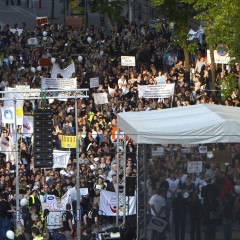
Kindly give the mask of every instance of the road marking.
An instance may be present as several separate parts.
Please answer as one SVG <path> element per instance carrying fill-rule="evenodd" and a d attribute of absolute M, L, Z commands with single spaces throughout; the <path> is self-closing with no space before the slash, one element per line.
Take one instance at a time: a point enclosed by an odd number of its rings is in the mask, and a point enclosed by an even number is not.
<path fill-rule="evenodd" d="M 34 19 L 36 18 L 35 14 L 33 14 L 21 8 L 13 7 L 15 10 L 16 11 L 20 13 L 24 13 L 22 14 L 27 15 L 30 17 Z"/>

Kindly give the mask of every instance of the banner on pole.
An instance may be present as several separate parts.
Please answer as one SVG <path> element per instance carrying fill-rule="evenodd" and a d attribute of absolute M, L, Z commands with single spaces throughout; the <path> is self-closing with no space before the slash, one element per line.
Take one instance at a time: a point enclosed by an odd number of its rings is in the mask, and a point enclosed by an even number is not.
<path fill-rule="evenodd" d="M 72 78 L 72 74 L 75 73 L 75 67 L 74 63 L 70 64 L 67 68 L 63 69 L 60 69 L 57 64 L 54 63 L 52 68 L 51 77 L 52 78 L 57 78 L 57 75 L 60 74 L 62 74 L 60 75 L 64 78 Z"/>
<path fill-rule="evenodd" d="M 90 78 L 90 88 L 98 88 L 99 86 L 99 77 L 94 77 L 96 78 Z"/>
<path fill-rule="evenodd" d="M 68 162 L 70 158 L 71 152 L 69 151 L 63 151 L 57 150 L 53 150 L 53 168 L 65 168 L 66 170 Z"/>
<path fill-rule="evenodd" d="M 189 161 L 187 165 L 187 173 L 201 173 L 202 171 L 202 161 Z"/>
<path fill-rule="evenodd" d="M 41 84 L 41 88 L 44 89 L 68 89 L 70 90 L 77 89 L 77 78 L 42 78 Z"/>
<path fill-rule="evenodd" d="M 133 56 L 121 56 L 121 66 L 135 66 L 136 65 L 135 61 L 135 57 Z"/>
<path fill-rule="evenodd" d="M 38 41 L 37 38 L 28 38 L 27 42 L 29 46 L 37 46 L 38 45 Z"/>
<path fill-rule="evenodd" d="M 23 120 L 22 131 L 23 136 L 30 137 L 32 136 L 33 132 L 33 116 L 23 116 Z"/>
<path fill-rule="evenodd" d="M 94 95 L 94 100 L 95 104 L 104 104 L 108 103 L 108 100 L 107 93 L 94 93 L 93 97 Z"/>
<path fill-rule="evenodd" d="M 69 136 L 63 135 L 59 135 L 59 136 L 61 143 L 61 147 L 64 148 L 76 148 L 76 136 Z"/>
<path fill-rule="evenodd" d="M 57 199 L 56 198 L 56 197 L 51 195 L 47 195 L 45 202 L 42 202 L 42 208 L 44 212 L 44 209 L 48 209 L 50 212 L 48 217 L 47 218 L 48 227 L 49 229 L 53 229 L 60 228 L 62 225 L 62 215 L 63 213 L 66 209 L 66 204 L 69 203 L 71 204 L 71 197 L 70 190 L 68 190 L 61 198 Z"/>
<path fill-rule="evenodd" d="M 172 84 L 168 84 L 150 85 L 140 85 L 138 86 L 139 96 L 141 98 L 167 98 L 171 97 L 174 93 L 174 89 L 175 85 L 174 83 Z"/>
<path fill-rule="evenodd" d="M 14 123 L 15 116 L 14 107 L 3 107 L 1 108 L 2 114 L 2 123 Z"/>
<path fill-rule="evenodd" d="M 36 21 L 37 25 L 41 25 L 48 24 L 48 17 L 46 16 L 44 17 L 36 17 Z"/>
<path fill-rule="evenodd" d="M 110 192 L 105 190 L 101 190 L 100 197 L 100 199 L 99 210 L 105 213 L 107 217 L 108 216 L 116 216 L 117 206 L 117 196 L 116 192 Z M 126 197 L 126 204 L 127 205 L 123 206 L 123 195 L 122 192 L 119 196 L 119 215 L 123 215 L 123 211 L 125 207 L 126 211 L 126 215 L 132 215 L 136 214 L 136 196 L 132 197 Z"/>

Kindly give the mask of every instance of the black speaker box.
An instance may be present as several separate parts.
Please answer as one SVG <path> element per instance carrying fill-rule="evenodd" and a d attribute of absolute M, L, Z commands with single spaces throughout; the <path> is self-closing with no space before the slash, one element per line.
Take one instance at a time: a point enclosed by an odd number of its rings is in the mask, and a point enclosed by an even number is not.
<path fill-rule="evenodd" d="M 136 177 L 126 177 L 126 196 L 133 196 L 135 195 L 136 183 Z"/>

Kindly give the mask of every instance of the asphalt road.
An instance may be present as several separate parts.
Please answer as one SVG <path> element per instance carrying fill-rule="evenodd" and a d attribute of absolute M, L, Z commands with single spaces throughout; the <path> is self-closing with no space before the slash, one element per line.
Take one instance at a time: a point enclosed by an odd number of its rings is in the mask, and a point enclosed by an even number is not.
<path fill-rule="evenodd" d="M 10 5 L 10 0 L 8 7 L 6 4 L 6 0 L 0 0 L 0 25 L 1 27 L 8 23 L 12 28 L 17 22 L 20 29 L 23 22 L 27 23 L 31 30 L 33 29 L 36 23 L 36 17 L 42 17 L 47 16 L 50 21 L 51 13 L 51 0 L 42 0 L 41 8 L 39 8 L 39 0 L 33 0 L 31 6 L 32 7 L 27 7 L 27 0 L 22 0 L 22 5 L 16 5 L 16 1 L 18 0 L 13 0 L 15 5 Z M 55 0 L 54 15 L 53 22 L 63 22 L 63 15 L 62 11 L 63 7 L 62 2 L 59 2 L 59 0 Z M 89 8 L 87 8 L 89 25 L 94 24 L 96 28 L 99 25 L 100 15 L 91 13 Z M 67 13 L 67 15 L 70 15 L 70 9 Z"/>

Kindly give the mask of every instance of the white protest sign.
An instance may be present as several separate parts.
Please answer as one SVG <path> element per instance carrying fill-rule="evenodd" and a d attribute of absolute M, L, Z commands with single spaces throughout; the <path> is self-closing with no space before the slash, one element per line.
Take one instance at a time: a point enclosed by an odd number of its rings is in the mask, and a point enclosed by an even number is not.
<path fill-rule="evenodd" d="M 107 93 L 95 93 L 94 96 L 94 100 L 95 104 L 104 104 L 108 103 L 108 100 Z"/>
<path fill-rule="evenodd" d="M 173 83 L 174 84 L 169 84 L 151 85 L 140 85 L 138 86 L 139 96 L 141 98 L 168 98 L 174 94 L 174 90 L 175 84 Z"/>
<path fill-rule="evenodd" d="M 198 173 L 202 172 L 202 161 L 189 161 L 187 165 L 187 173 Z"/>
<path fill-rule="evenodd" d="M 201 153 L 206 154 L 207 152 L 207 146 L 199 146 L 198 149 L 199 153 Z"/>
<path fill-rule="evenodd" d="M 68 190 L 61 199 L 51 199 L 54 201 L 42 202 L 42 208 L 44 212 L 44 209 L 48 209 L 50 212 L 48 217 L 47 218 L 48 228 L 50 229 L 54 229 L 58 228 L 62 226 L 62 214 L 66 209 L 66 204 L 69 203 L 71 204 L 71 195 L 69 190 Z"/>
<path fill-rule="evenodd" d="M 160 76 L 156 77 L 156 79 L 157 85 L 161 84 L 165 84 L 166 82 L 166 77 L 164 76 Z"/>
<path fill-rule="evenodd" d="M 164 147 L 160 146 L 153 146 L 152 149 L 152 156 L 163 156 L 164 154 L 164 150 L 165 152 Z"/>
<path fill-rule="evenodd" d="M 90 88 L 98 88 L 99 86 L 99 77 L 94 77 L 96 78 L 90 78 Z"/>
<path fill-rule="evenodd" d="M 77 89 L 77 78 L 42 78 L 41 84 L 41 88 L 44 89 L 66 89 L 68 90 Z"/>
<path fill-rule="evenodd" d="M 228 64 L 230 61 L 231 60 L 230 57 L 228 53 L 224 56 L 220 56 L 217 52 L 217 50 L 214 50 L 214 60 L 216 64 Z M 207 60 L 208 64 L 211 64 L 210 51 L 211 50 L 207 50 Z"/>
<path fill-rule="evenodd" d="M 30 45 L 34 46 L 37 46 L 38 45 L 38 41 L 37 38 L 29 38 L 27 41 L 28 45 L 32 46 Z"/>
<path fill-rule="evenodd" d="M 136 65 L 135 61 L 135 57 L 133 56 L 121 56 L 121 66 L 135 66 Z"/>
<path fill-rule="evenodd" d="M 67 166 L 71 153 L 70 151 L 63 151 L 57 150 L 53 150 L 53 168 L 67 168 Z"/>
<path fill-rule="evenodd" d="M 15 34 L 17 31 L 19 37 L 22 33 L 23 31 L 23 29 L 10 29 L 10 33 L 11 32 Z"/>

